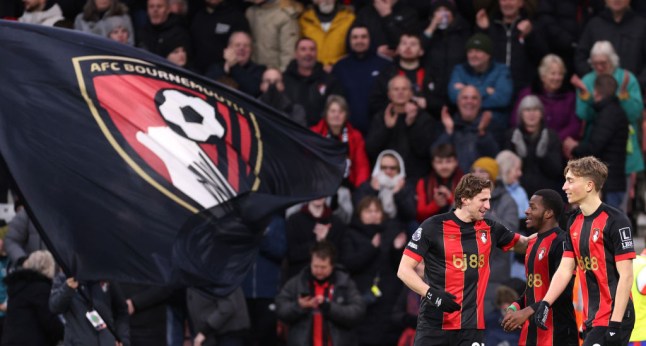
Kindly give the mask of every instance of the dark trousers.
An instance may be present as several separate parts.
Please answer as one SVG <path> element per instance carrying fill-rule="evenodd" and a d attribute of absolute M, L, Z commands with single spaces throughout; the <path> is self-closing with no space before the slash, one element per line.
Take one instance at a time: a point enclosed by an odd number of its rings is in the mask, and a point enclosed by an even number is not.
<path fill-rule="evenodd" d="M 246 339 L 245 345 L 250 346 L 275 346 L 277 343 L 277 325 L 276 308 L 274 299 L 268 298 L 257 298 L 253 299 L 246 299 L 247 307 L 251 321 L 251 328 Z"/>

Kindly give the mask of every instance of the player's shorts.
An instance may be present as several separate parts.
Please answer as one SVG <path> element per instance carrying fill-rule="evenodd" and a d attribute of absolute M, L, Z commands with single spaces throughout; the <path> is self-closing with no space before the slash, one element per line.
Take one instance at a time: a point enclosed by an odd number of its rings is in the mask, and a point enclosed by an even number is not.
<path fill-rule="evenodd" d="M 424 330 L 417 330 L 415 337 L 414 346 L 484 346 L 484 330 L 471 329 L 457 330 L 440 330 L 434 329 L 432 330 L 426 329 Z"/>
<path fill-rule="evenodd" d="M 583 332 L 584 341 L 582 346 L 605 345 L 605 336 L 607 327 L 594 327 Z M 629 341 L 632 330 L 621 329 L 621 346 L 627 346 L 629 343 Z"/>

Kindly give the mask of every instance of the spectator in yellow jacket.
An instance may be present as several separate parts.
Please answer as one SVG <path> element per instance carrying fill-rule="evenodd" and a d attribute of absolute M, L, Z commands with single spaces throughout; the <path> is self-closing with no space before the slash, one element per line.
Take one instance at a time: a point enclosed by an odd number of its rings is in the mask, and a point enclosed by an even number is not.
<path fill-rule="evenodd" d="M 346 54 L 346 37 L 349 29 L 354 21 L 355 16 L 352 10 L 341 5 L 337 5 L 335 0 L 313 0 L 313 5 L 303 13 L 299 19 L 299 24 L 302 36 L 312 39 L 316 42 L 318 49 L 318 53 L 317 60 L 321 62 L 327 71 L 331 71 L 331 67 L 341 58 Z"/>

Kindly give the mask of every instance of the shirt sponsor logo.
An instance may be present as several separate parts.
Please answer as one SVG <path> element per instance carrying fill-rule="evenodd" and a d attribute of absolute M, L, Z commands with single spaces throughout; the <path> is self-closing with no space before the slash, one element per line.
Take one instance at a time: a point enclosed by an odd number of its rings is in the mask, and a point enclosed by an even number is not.
<path fill-rule="evenodd" d="M 412 237 L 412 240 L 415 241 L 419 241 L 421 239 L 421 235 L 422 229 L 420 226 L 414 233 Z"/>

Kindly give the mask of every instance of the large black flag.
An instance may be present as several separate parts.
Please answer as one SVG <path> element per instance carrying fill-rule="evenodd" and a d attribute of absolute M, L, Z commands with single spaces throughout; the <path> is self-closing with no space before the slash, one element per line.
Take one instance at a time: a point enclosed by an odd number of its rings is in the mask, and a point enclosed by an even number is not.
<path fill-rule="evenodd" d="M 249 261 L 255 235 L 244 226 L 290 204 L 333 194 L 340 183 L 345 167 L 344 148 L 312 133 L 250 98 L 174 66 L 159 57 L 98 37 L 72 31 L 0 21 L 0 149 L 36 223 L 63 266 L 80 280 L 108 279 L 145 283 L 167 283 L 179 280 L 214 284 L 225 294 L 239 279 Z"/>

